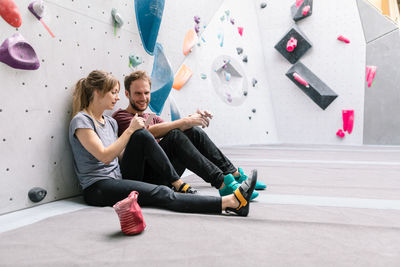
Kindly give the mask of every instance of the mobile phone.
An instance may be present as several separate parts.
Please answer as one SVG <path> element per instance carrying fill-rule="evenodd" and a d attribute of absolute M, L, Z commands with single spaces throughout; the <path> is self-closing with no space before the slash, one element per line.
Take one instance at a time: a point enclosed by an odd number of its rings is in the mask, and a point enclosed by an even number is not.
<path fill-rule="evenodd" d="M 146 119 L 145 124 L 146 128 L 148 126 L 156 115 L 155 113 L 150 113 L 149 117 Z"/>

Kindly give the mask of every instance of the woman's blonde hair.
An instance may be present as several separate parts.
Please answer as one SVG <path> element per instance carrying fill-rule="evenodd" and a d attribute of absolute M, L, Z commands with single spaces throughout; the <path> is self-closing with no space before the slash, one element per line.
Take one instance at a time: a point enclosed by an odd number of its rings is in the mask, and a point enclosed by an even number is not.
<path fill-rule="evenodd" d="M 94 70 L 85 78 L 80 79 L 76 84 L 73 95 L 73 107 L 72 118 L 79 112 L 83 110 L 88 108 L 89 104 L 93 101 L 94 90 L 98 90 L 102 96 L 103 95 L 112 90 L 116 85 L 120 86 L 119 81 L 112 75 L 106 72 L 98 70 Z"/>

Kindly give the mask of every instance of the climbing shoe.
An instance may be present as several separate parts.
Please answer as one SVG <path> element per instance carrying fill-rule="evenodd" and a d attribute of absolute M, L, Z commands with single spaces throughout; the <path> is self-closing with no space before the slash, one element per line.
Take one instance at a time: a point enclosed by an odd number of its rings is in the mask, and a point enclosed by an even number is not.
<path fill-rule="evenodd" d="M 248 176 L 243 172 L 242 168 L 238 168 L 238 172 L 241 174 L 238 176 L 234 176 L 235 180 L 240 184 L 248 178 Z M 262 190 L 266 189 L 266 187 L 265 183 L 261 182 L 262 181 L 257 181 L 255 188 L 255 190 Z"/>
<path fill-rule="evenodd" d="M 238 183 L 235 179 L 232 174 L 229 174 L 224 177 L 224 182 L 225 186 L 221 189 L 219 191 L 220 196 L 224 196 L 228 195 L 233 194 L 236 189 L 240 187 L 240 183 Z M 254 191 L 252 195 L 251 196 L 251 200 L 255 198 L 259 195 L 259 193 Z"/>
<path fill-rule="evenodd" d="M 250 200 L 252 195 L 254 191 L 257 180 L 257 170 L 253 170 L 252 173 L 251 177 L 247 179 L 234 191 L 234 195 L 238 201 L 240 205 L 236 208 L 227 208 L 226 211 L 228 214 L 230 210 L 240 216 L 247 216 L 249 212 Z"/>

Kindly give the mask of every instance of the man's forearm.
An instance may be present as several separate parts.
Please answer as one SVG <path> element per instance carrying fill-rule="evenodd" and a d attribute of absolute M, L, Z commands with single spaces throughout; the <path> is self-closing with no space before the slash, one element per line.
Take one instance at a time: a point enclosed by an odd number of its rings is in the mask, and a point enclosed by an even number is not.
<path fill-rule="evenodd" d="M 174 129 L 180 128 L 185 125 L 185 123 L 184 119 L 180 119 L 175 121 L 169 122 L 164 122 L 152 125 L 153 126 L 150 126 L 148 130 L 150 131 L 155 138 L 160 138 L 164 136 L 170 131 Z"/>

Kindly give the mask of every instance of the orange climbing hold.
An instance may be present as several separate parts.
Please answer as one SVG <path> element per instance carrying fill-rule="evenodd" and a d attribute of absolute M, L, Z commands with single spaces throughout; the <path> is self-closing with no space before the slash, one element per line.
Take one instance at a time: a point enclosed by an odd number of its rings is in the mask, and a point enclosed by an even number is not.
<path fill-rule="evenodd" d="M 180 68 L 176 74 L 174 78 L 173 86 L 172 87 L 177 90 L 180 90 L 188 80 L 189 80 L 193 73 L 192 72 L 185 64 L 182 64 Z"/>
<path fill-rule="evenodd" d="M 183 53 L 185 56 L 189 54 L 191 51 L 193 47 L 196 43 L 198 38 L 195 30 L 194 29 L 190 29 L 186 34 L 184 39 L 183 48 Z"/>

